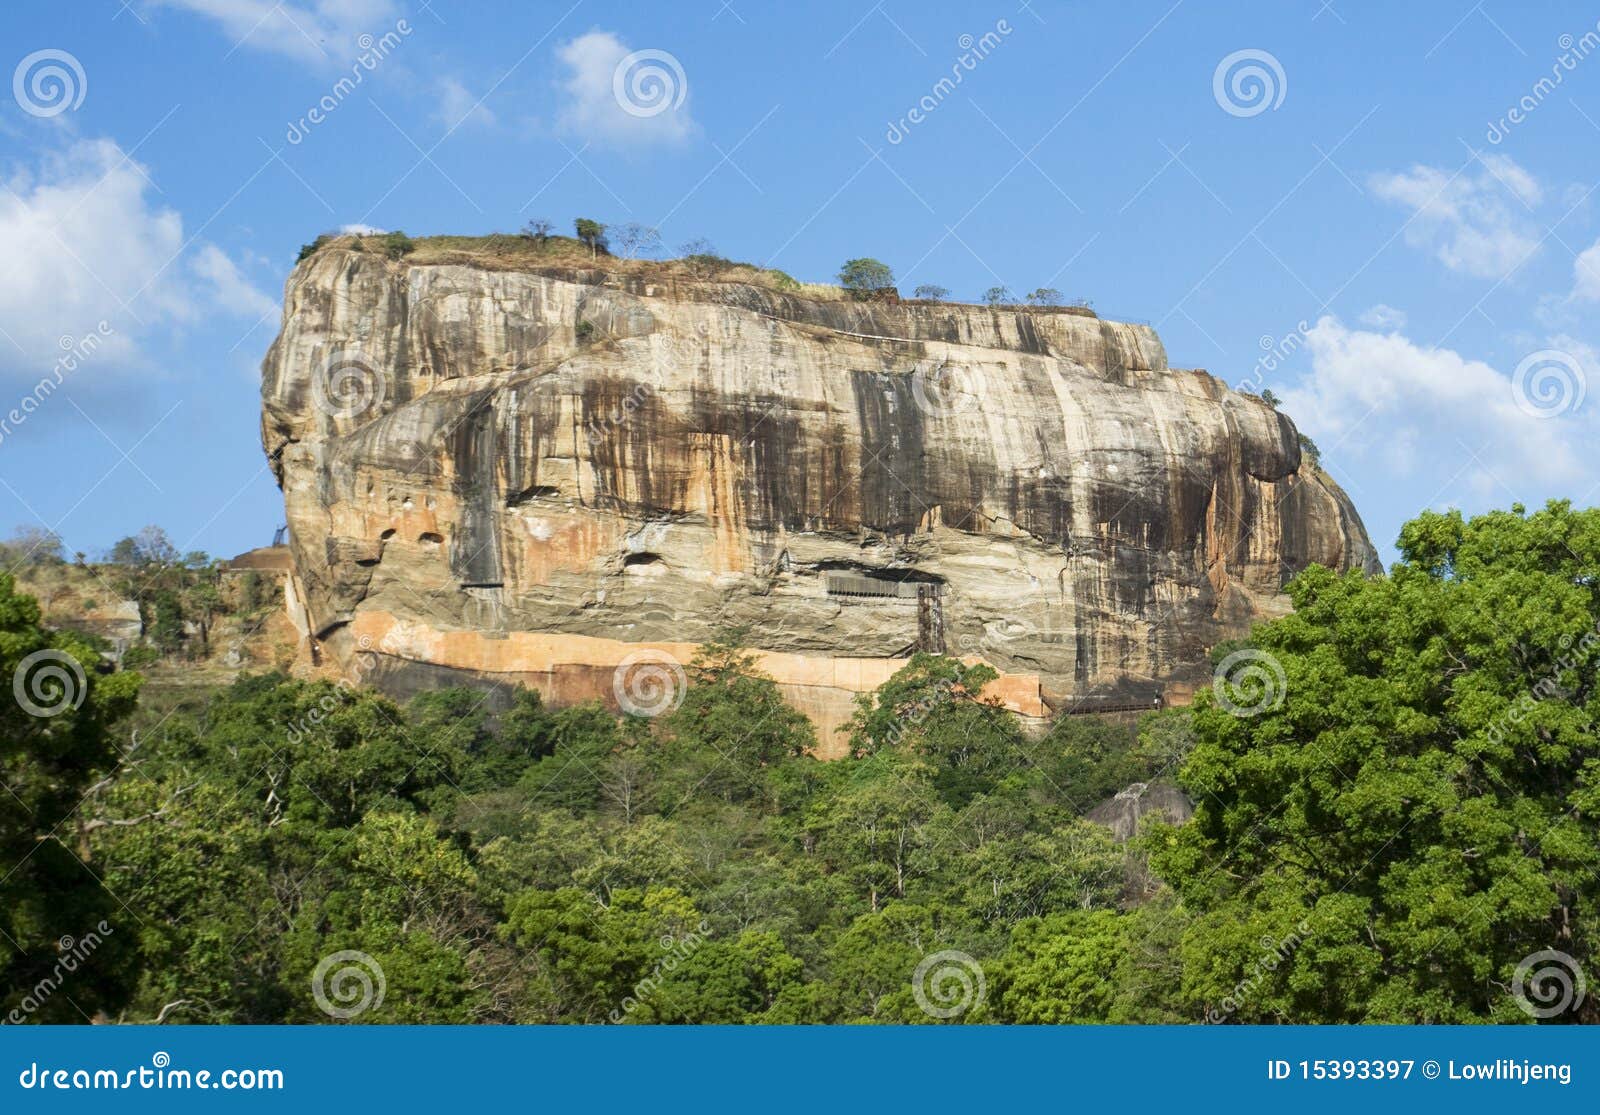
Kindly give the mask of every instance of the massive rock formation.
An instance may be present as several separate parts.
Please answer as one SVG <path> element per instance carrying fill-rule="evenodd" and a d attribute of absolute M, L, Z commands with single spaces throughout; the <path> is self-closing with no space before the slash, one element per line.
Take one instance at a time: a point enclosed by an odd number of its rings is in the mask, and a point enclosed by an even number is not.
<path fill-rule="evenodd" d="M 720 629 L 740 625 L 792 699 L 830 727 L 848 712 L 850 694 L 881 682 L 918 645 L 986 660 L 1005 674 L 994 692 L 1027 716 L 1085 699 L 1140 705 L 1204 679 L 1207 648 L 1286 608 L 1280 586 L 1306 564 L 1376 569 L 1375 554 L 1348 498 L 1302 455 L 1290 419 L 1202 372 L 1172 369 L 1152 328 L 1100 320 L 1090 312 L 816 299 L 746 284 L 689 281 L 639 268 L 623 271 L 504 270 L 478 262 L 417 263 L 335 246 L 311 254 L 288 281 L 283 328 L 263 364 L 263 438 L 285 495 L 294 563 L 292 606 L 319 651 L 381 683 L 402 687 L 475 677 L 530 682 L 555 699 L 630 699 L 616 666 L 645 654 L 682 661 Z"/>

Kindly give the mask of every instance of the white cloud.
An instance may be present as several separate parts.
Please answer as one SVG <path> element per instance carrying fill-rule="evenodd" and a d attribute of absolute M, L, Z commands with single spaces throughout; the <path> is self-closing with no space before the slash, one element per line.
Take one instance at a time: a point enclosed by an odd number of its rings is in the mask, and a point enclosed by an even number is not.
<path fill-rule="evenodd" d="M 358 223 L 341 225 L 338 231 L 342 234 L 366 236 L 383 234 L 389 230 L 374 226 Z"/>
<path fill-rule="evenodd" d="M 1380 303 L 1371 307 L 1362 314 L 1360 319 L 1362 323 L 1379 329 L 1390 330 L 1404 329 L 1409 319 L 1405 311 Z"/>
<path fill-rule="evenodd" d="M 1415 473 L 1429 460 L 1449 477 L 1460 468 L 1463 479 L 1490 488 L 1542 485 L 1570 488 L 1592 471 L 1586 463 L 1600 429 L 1592 401 L 1557 418 L 1535 418 L 1519 405 L 1512 376 L 1449 349 L 1420 346 L 1397 332 L 1381 333 L 1350 329 L 1331 316 L 1321 318 L 1307 336 L 1312 368 L 1298 387 L 1284 392 L 1284 408 L 1335 462 L 1376 453 L 1395 474 Z M 1571 337 L 1558 336 L 1549 340 L 1548 347 L 1563 350 L 1590 377 L 1600 368 L 1594 351 Z"/>
<path fill-rule="evenodd" d="M 1577 256 L 1574 265 L 1575 283 L 1572 296 L 1576 300 L 1588 302 L 1600 301 L 1600 239 Z"/>
<path fill-rule="evenodd" d="M 436 84 L 438 107 L 433 117 L 448 129 L 472 125 L 483 127 L 493 127 L 498 122 L 493 112 L 460 81 L 452 77 L 443 77 Z"/>
<path fill-rule="evenodd" d="M 1543 191 L 1534 177 L 1505 155 L 1485 155 L 1478 159 L 1477 169 L 1452 174 L 1435 167 L 1416 165 L 1408 171 L 1373 175 L 1369 183 L 1378 197 L 1413 211 L 1405 234 L 1408 242 L 1432 252 L 1448 269 L 1476 277 L 1500 279 L 1508 276 L 1537 252 L 1540 239 L 1528 211 L 1543 201 Z"/>
<path fill-rule="evenodd" d="M 191 266 L 195 274 L 211 285 L 216 303 L 223 308 L 243 317 L 260 318 L 275 314 L 278 310 L 278 303 L 251 283 L 228 256 L 214 244 L 205 244 L 196 254 Z"/>
<path fill-rule="evenodd" d="M 147 171 L 108 139 L 77 141 L 65 150 L 44 156 L 39 165 L 11 173 L 0 196 L 0 293 L 0 370 L 35 369 L 54 360 L 61 336 L 82 336 L 106 321 L 114 331 L 107 355 L 131 357 L 139 334 L 158 323 L 193 322 L 209 309 L 256 315 L 271 300 L 254 290 L 222 252 L 210 244 L 186 245 L 181 215 L 152 201 Z M 197 247 L 192 261 L 184 261 L 186 247 Z"/>
<path fill-rule="evenodd" d="M 567 97 L 556 119 L 561 129 L 589 141 L 622 146 L 683 143 L 697 128 L 690 114 L 687 76 L 675 56 L 658 49 L 633 51 L 613 33 L 595 30 L 559 46 L 557 56 L 568 72 L 561 86 Z"/>
<path fill-rule="evenodd" d="M 215 20 L 233 45 L 279 53 L 312 64 L 334 63 L 344 64 L 361 51 L 358 40 L 363 33 L 379 36 L 393 27 L 397 10 L 394 0 L 302 0 L 299 4 L 267 0 L 152 0 L 157 4 L 185 10 Z"/>

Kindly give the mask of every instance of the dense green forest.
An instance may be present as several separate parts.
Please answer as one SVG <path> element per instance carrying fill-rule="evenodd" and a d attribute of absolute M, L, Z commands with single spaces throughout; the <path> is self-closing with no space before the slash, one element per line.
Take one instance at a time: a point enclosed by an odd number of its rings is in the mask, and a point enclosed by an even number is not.
<path fill-rule="evenodd" d="M 207 696 L 141 703 L 138 673 L 106 670 L 90 642 L 41 627 L 37 606 L 0 575 L 0 663 L 16 697 L 0 706 L 0 1010 L 10 1021 L 835 1023 L 842 1022 L 1595 1022 L 1600 1014 L 1581 982 L 1596 960 L 1600 797 L 1600 513 L 1554 504 L 1475 517 L 1426 513 L 1403 530 L 1400 562 L 1383 578 L 1308 569 L 1288 586 L 1296 611 L 1215 652 L 1219 680 L 1193 703 L 1126 725 L 1070 715 L 1034 737 L 978 694 L 990 670 L 920 655 L 862 704 L 851 729 L 852 757 L 825 763 L 808 757 L 814 734 L 729 634 L 689 666 L 681 703 L 656 719 L 618 718 L 598 707 L 550 709 L 530 690 L 492 714 L 477 691 L 442 690 L 401 705 L 357 686 L 256 675 Z M 1083 814 L 1133 782 L 1176 782 L 1196 808 L 1181 826 L 1151 818 L 1124 844 Z"/>

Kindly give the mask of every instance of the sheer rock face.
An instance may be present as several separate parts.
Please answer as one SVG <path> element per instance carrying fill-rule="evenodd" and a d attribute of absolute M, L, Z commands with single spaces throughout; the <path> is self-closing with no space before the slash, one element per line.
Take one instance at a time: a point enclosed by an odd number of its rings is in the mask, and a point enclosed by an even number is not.
<path fill-rule="evenodd" d="M 1208 647 L 1287 607 L 1279 587 L 1306 564 L 1376 570 L 1376 556 L 1346 495 L 1302 458 L 1290 420 L 1201 372 L 1170 369 L 1154 331 L 1077 312 L 813 301 L 744 285 L 608 279 L 599 272 L 529 273 L 462 264 L 414 265 L 325 248 L 298 267 L 287 285 L 284 326 L 263 364 L 263 439 L 285 494 L 294 560 L 293 603 L 310 635 L 346 664 L 370 649 L 388 673 L 402 663 L 548 684 L 573 696 L 608 695 L 610 668 L 639 643 L 682 649 L 740 625 L 799 701 L 863 687 L 918 644 L 985 659 L 1007 675 L 1016 708 L 1096 693 L 1139 699 L 1203 680 Z"/>

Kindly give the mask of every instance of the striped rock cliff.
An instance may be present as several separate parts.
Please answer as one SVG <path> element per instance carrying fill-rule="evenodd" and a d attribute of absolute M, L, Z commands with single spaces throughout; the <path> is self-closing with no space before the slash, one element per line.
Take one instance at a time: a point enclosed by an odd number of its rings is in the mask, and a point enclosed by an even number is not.
<path fill-rule="evenodd" d="M 293 559 L 290 608 L 318 656 L 393 690 L 484 680 L 533 684 L 553 700 L 629 702 L 634 664 L 686 662 L 700 641 L 739 627 L 792 701 L 819 721 L 830 754 L 853 695 L 881 683 L 919 646 L 988 662 L 1002 673 L 992 692 L 1027 717 L 1063 707 L 1140 706 L 1204 681 L 1208 648 L 1287 608 L 1280 586 L 1306 564 L 1375 570 L 1377 557 L 1348 498 L 1302 455 L 1291 420 L 1201 371 L 1172 369 L 1152 328 L 1100 320 L 1090 312 L 818 299 L 747 284 L 692 281 L 643 268 L 513 270 L 471 260 L 422 263 L 334 246 L 311 254 L 288 280 L 283 327 L 263 366 L 263 440 L 284 493 Z"/>

